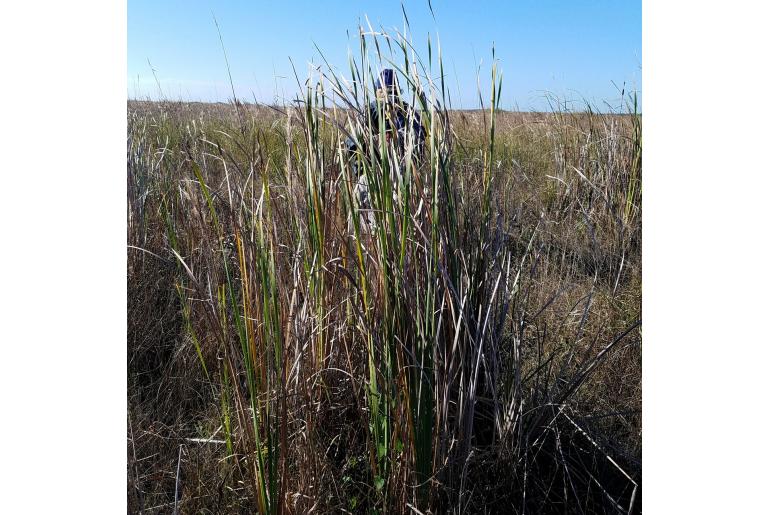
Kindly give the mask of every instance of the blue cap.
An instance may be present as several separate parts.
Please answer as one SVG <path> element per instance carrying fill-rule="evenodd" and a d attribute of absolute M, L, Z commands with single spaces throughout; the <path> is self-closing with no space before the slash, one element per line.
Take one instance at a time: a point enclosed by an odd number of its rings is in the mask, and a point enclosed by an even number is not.
<path fill-rule="evenodd" d="M 396 86 L 397 82 L 395 74 L 393 69 L 383 69 L 380 75 L 375 84 L 375 89 L 386 88 L 392 88 Z"/>

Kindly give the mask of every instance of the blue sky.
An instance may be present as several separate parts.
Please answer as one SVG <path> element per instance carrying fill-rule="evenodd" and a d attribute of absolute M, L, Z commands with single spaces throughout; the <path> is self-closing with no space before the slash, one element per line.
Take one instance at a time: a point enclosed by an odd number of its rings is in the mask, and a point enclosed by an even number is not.
<path fill-rule="evenodd" d="M 367 17 L 374 27 L 403 28 L 401 5 L 398 0 L 362 1 L 286 1 L 128 0 L 128 47 L 127 94 L 129 98 L 160 97 L 158 82 L 164 98 L 224 102 L 233 96 L 214 18 L 219 24 L 238 98 L 270 102 L 293 99 L 297 89 L 289 58 L 293 59 L 301 79 L 306 77 L 309 63 L 321 63 L 316 44 L 332 64 L 345 70 L 349 49 L 357 49 L 357 28 Z M 429 12 L 427 0 L 404 1 L 415 45 L 423 54 L 428 36 L 440 40 L 454 107 L 478 108 L 477 71 L 479 64 L 484 99 L 488 96 L 492 44 L 504 77 L 502 107 L 508 109 L 547 110 L 546 92 L 581 106 L 583 97 L 598 107 L 619 106 L 620 87 L 641 92 L 641 1 L 580 0 L 470 1 L 432 1 L 435 21 Z"/>

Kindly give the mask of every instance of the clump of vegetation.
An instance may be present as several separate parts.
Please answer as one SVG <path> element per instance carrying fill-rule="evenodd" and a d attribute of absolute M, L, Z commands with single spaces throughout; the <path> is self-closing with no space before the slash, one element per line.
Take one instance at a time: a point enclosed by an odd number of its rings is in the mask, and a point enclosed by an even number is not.
<path fill-rule="evenodd" d="M 423 62 L 404 35 L 360 31 L 358 58 L 351 58 L 348 78 L 330 68 L 307 79 L 294 106 L 268 107 L 238 102 L 228 105 L 128 102 L 129 511 L 304 513 L 629 512 L 640 510 L 641 448 L 641 118 L 632 107 L 629 114 L 500 112 L 502 79 L 493 63 L 491 95 L 479 111 L 451 111 L 440 50 Z M 400 160 L 396 144 L 366 122 L 373 81 L 383 67 L 396 68 L 406 98 L 419 110 L 427 136 L 422 160 Z M 374 225 L 364 224 L 356 197 L 357 173 L 367 176 Z M 353 158 L 344 149 L 349 136 L 367 144 Z M 407 153 L 415 151 L 417 138 L 407 136 Z"/>

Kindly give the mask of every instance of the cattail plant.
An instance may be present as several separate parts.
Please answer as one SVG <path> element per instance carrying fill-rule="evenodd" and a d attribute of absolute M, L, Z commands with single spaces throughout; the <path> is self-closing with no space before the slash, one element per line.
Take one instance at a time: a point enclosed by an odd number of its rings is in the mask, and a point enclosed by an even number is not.
<path fill-rule="evenodd" d="M 129 122 L 129 244 L 138 257 L 162 261 L 179 307 L 181 347 L 199 366 L 200 397 L 205 401 L 216 439 L 219 510 L 256 509 L 259 513 L 358 512 L 401 513 L 468 512 L 487 504 L 512 511 L 536 511 L 547 501 L 595 508 L 605 501 L 631 511 L 638 481 L 613 460 L 622 473 L 602 468 L 607 477 L 622 478 L 612 485 L 578 462 L 578 440 L 589 434 L 575 413 L 586 384 L 625 341 L 638 334 L 638 313 L 611 297 L 606 304 L 620 313 L 608 328 L 591 325 L 599 291 L 621 296 L 636 273 L 640 219 L 641 119 L 557 113 L 543 123 L 513 125 L 500 109 L 502 78 L 493 50 L 490 93 L 480 93 L 481 108 L 471 122 L 452 111 L 441 48 L 428 39 L 426 60 L 418 54 L 405 24 L 404 32 L 360 27 L 356 52 L 343 72 L 329 65 L 312 68 L 291 105 L 269 108 L 234 102 L 227 116 L 176 115 L 170 102 L 160 116 L 131 115 Z M 373 84 L 384 68 L 394 69 L 410 119 L 401 138 L 388 138 L 382 99 L 378 100 Z M 560 281 L 581 276 L 590 264 L 589 294 L 577 298 L 554 329 L 553 319 L 569 293 Z M 581 236 L 557 233 L 563 225 L 586 231 L 579 247 L 568 255 L 565 244 Z M 549 169 L 523 169 L 525 159 Z M 596 455 L 605 449 L 599 440 L 590 439 Z M 361 183 L 367 186 L 367 205 L 361 204 Z"/>

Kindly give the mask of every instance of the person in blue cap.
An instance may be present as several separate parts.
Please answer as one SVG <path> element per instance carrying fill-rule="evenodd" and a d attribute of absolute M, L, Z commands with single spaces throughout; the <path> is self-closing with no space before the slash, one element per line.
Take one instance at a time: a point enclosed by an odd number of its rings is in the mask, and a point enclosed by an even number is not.
<path fill-rule="evenodd" d="M 385 132 L 388 143 L 396 139 L 397 149 L 404 154 L 410 126 L 414 139 L 414 151 L 421 156 L 425 138 L 425 133 L 418 112 L 401 99 L 398 82 L 393 69 L 384 69 L 375 84 L 375 89 L 377 97 L 376 101 L 370 103 L 369 110 L 372 130 L 379 132 L 380 115 L 383 114 L 385 118 Z"/>
<path fill-rule="evenodd" d="M 364 127 L 369 129 L 373 137 L 376 154 L 379 154 L 379 135 L 382 121 L 386 144 L 395 147 L 397 162 L 392 164 L 391 177 L 395 180 L 400 179 L 407 159 L 411 159 L 413 164 L 419 164 L 424 150 L 425 132 L 418 112 L 402 99 L 394 69 L 384 69 L 375 83 L 376 100 L 370 103 L 362 123 Z M 359 177 L 356 188 L 359 198 L 360 207 L 369 214 L 366 218 L 371 226 L 374 220 L 368 193 L 368 184 L 365 176 L 357 165 L 355 155 L 359 148 L 359 143 L 349 137 L 345 143 L 354 171 Z M 358 135 L 361 146 L 365 146 L 370 140 L 367 134 Z M 369 159 L 370 155 L 364 151 L 360 158 Z"/>

